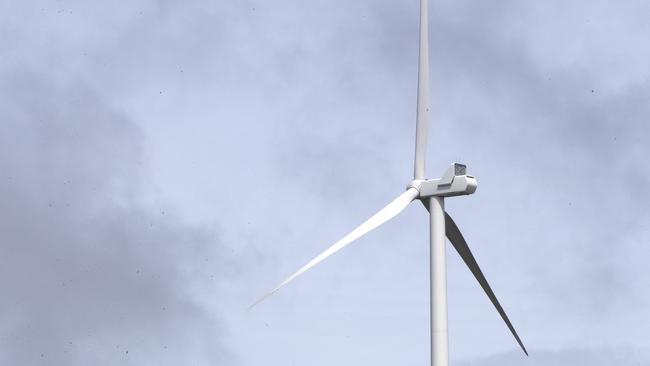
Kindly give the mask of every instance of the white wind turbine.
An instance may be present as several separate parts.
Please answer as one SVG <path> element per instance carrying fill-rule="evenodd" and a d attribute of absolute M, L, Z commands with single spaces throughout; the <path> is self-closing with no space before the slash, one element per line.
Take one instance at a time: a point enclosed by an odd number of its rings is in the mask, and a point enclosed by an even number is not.
<path fill-rule="evenodd" d="M 478 186 L 474 177 L 466 174 L 466 166 L 454 162 L 441 178 L 429 179 L 425 178 L 425 159 L 427 139 L 429 106 L 429 66 L 428 43 L 428 0 L 420 0 L 420 37 L 416 132 L 414 178 L 409 184 L 406 191 L 366 221 L 309 262 L 252 305 L 253 307 L 314 266 L 360 237 L 390 220 L 402 211 L 414 200 L 420 200 L 430 213 L 430 302 L 431 362 L 432 366 L 448 366 L 448 333 L 445 235 L 450 241 L 487 295 L 526 355 L 527 351 L 488 283 L 455 222 L 444 209 L 444 198 L 449 197 L 473 194 Z"/>

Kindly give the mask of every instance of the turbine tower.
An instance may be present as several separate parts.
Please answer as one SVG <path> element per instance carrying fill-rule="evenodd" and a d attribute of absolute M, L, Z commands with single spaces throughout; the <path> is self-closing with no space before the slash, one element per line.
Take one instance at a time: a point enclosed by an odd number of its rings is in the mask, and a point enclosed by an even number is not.
<path fill-rule="evenodd" d="M 523 351 L 528 356 L 527 351 L 521 340 L 488 283 L 458 227 L 444 207 L 445 198 L 473 194 L 477 187 L 477 180 L 472 176 L 467 174 L 465 165 L 457 163 L 452 164 L 441 178 L 427 179 L 425 173 L 425 165 L 429 112 L 429 62 L 428 39 L 428 0 L 420 0 L 420 22 L 419 55 L 414 176 L 402 194 L 370 218 L 309 262 L 253 304 L 251 308 L 266 299 L 287 284 L 317 264 L 365 234 L 387 222 L 401 212 L 414 200 L 420 200 L 429 212 L 430 216 L 430 316 L 431 366 L 448 366 L 448 330 L 445 237 L 449 240 L 478 282 L 496 309 Z"/>

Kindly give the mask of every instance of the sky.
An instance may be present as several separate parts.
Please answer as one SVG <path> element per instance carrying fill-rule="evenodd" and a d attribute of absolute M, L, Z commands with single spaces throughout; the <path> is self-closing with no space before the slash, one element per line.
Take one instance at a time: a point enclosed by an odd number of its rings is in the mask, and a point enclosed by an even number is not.
<path fill-rule="evenodd" d="M 141 0 L 117 3 L 90 1 L 0 1 L 0 363 L 11 365 L 358 365 L 420 365 L 429 363 L 428 217 L 419 203 L 321 264 L 257 307 L 247 310 L 251 303 L 405 190 L 413 171 L 419 3 L 414 1 L 163 1 Z M 479 264 L 531 355 L 526 358 L 457 254 L 448 248 L 450 356 L 453 365 L 650 365 L 650 278 L 646 269 L 650 238 L 650 134 L 649 3 L 641 1 L 459 1 L 430 2 L 431 116 L 426 175 L 438 178 L 452 161 L 464 162 L 480 184 L 475 195 L 448 199 L 445 206 L 463 232 Z"/>

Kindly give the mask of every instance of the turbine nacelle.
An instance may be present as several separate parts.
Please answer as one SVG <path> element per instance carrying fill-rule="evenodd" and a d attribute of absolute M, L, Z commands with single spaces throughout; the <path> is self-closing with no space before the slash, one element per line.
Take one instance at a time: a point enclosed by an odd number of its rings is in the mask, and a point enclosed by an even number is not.
<path fill-rule="evenodd" d="M 459 163 L 453 163 L 446 171 L 442 178 L 423 180 L 414 180 L 408 185 L 407 189 L 414 188 L 418 190 L 419 194 L 418 198 L 421 199 L 433 196 L 446 197 L 450 197 L 464 195 L 469 195 L 475 192 L 477 187 L 477 180 L 472 176 L 466 174 L 466 166 Z"/>

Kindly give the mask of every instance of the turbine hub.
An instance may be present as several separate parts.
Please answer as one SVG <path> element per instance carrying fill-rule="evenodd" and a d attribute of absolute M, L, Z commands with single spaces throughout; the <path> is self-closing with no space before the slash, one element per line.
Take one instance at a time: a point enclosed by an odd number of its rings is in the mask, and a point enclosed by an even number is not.
<path fill-rule="evenodd" d="M 416 189 L 419 193 L 422 185 L 425 181 L 424 179 L 414 179 L 407 185 L 406 190 L 408 190 L 412 188 Z"/>

